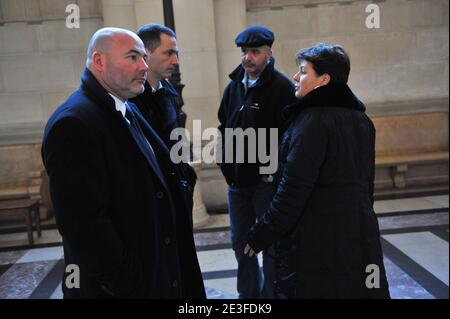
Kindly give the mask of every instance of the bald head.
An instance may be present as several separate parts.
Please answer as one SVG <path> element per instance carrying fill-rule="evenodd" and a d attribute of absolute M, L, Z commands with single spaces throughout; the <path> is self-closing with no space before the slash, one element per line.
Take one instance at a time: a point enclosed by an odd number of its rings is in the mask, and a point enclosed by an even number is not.
<path fill-rule="evenodd" d="M 104 89 L 115 96 L 124 101 L 143 92 L 147 74 L 148 66 L 145 61 L 147 57 L 144 45 L 141 39 L 134 33 L 128 30 L 116 28 L 104 28 L 97 31 L 92 37 L 88 46 L 86 66 Z"/>
<path fill-rule="evenodd" d="M 95 51 L 99 52 L 103 54 L 109 54 L 110 50 L 113 43 L 125 37 L 130 37 L 134 39 L 138 42 L 141 42 L 140 38 L 133 32 L 129 30 L 118 28 L 107 27 L 97 30 L 91 38 L 87 50 L 87 54 L 86 67 L 90 69 L 92 62 L 92 56 Z"/>

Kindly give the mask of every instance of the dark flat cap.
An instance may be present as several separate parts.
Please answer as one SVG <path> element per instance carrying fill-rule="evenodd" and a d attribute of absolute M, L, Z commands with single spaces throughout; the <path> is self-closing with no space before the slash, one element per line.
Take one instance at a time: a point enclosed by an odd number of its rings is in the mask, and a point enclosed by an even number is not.
<path fill-rule="evenodd" d="M 259 47 L 265 45 L 267 45 L 271 47 L 274 41 L 274 36 L 273 32 L 266 28 L 261 26 L 251 26 L 243 31 L 236 37 L 235 42 L 238 47 Z"/>

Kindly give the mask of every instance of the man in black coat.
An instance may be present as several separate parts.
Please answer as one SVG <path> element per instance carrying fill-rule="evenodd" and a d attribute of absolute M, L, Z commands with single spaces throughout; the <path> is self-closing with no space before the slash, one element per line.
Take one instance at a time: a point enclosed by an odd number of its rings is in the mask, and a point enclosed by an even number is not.
<path fill-rule="evenodd" d="M 236 149 L 243 145 L 236 145 L 233 151 L 235 157 L 232 162 L 226 162 L 228 141 L 226 135 L 226 129 L 233 129 L 254 130 L 258 139 L 258 129 L 266 129 L 266 142 L 270 140 L 269 128 L 280 129 L 283 124 L 281 115 L 284 107 L 295 100 L 293 83 L 282 74 L 275 69 L 271 47 L 274 40 L 274 34 L 265 27 L 257 26 L 252 26 L 240 33 L 235 40 L 236 45 L 241 48 L 241 55 L 242 63 L 230 75 L 231 80 L 225 89 L 218 114 L 220 124 L 219 129 L 222 136 L 222 153 L 224 157 L 220 166 L 223 174 L 229 186 L 229 209 L 232 245 L 238 262 L 237 288 L 240 298 L 270 298 L 274 296 L 273 287 L 273 264 L 270 253 L 265 252 L 263 259 L 264 282 L 262 288 L 260 284 L 262 280 L 257 259 L 244 256 L 245 241 L 247 233 L 257 218 L 261 217 L 267 210 L 275 191 L 271 174 L 261 174 L 260 167 L 267 166 L 258 159 L 252 162 L 251 157 L 257 155 L 252 153 L 251 149 L 257 142 L 244 142 L 244 154 L 236 154 Z M 238 161 L 237 157 L 245 158 L 243 162 Z M 277 152 L 276 146 L 272 153 Z M 255 154 L 257 149 L 253 147 Z M 271 163 L 276 167 L 276 163 Z"/>
<path fill-rule="evenodd" d="M 103 28 L 94 34 L 88 46 L 86 68 L 82 76 L 80 88 L 67 99 L 51 116 L 45 129 L 42 151 L 42 158 L 49 176 L 51 197 L 54 206 L 57 225 L 63 239 L 65 264 L 78 266 L 79 272 L 79 286 L 67 285 L 65 272 L 62 288 L 65 298 L 205 298 L 205 292 L 195 249 L 190 218 L 183 200 L 183 187 L 179 177 L 178 166 L 171 163 L 166 146 L 145 121 L 135 107 L 127 99 L 142 93 L 148 67 L 145 61 L 146 55 L 142 41 L 131 31 L 113 28 Z"/>
<path fill-rule="evenodd" d="M 169 148 L 178 141 L 170 139 L 170 134 L 172 130 L 181 126 L 181 120 L 179 115 L 177 102 L 178 94 L 175 89 L 167 80 L 176 69 L 179 62 L 178 57 L 178 49 L 176 35 L 170 28 L 157 24 L 147 24 L 138 29 L 137 34 L 143 42 L 147 53 L 147 63 L 149 67 L 145 89 L 143 93 L 129 100 L 136 104 L 142 114 L 152 127 L 159 135 Z"/>
<path fill-rule="evenodd" d="M 178 56 L 178 49 L 176 35 L 170 28 L 159 24 L 145 24 L 137 30 L 137 34 L 143 42 L 147 53 L 147 63 L 149 67 L 147 74 L 147 79 L 144 92 L 129 100 L 136 105 L 143 116 L 164 142 L 169 149 L 176 143 L 181 139 L 170 139 L 171 132 L 175 129 L 182 127 L 182 121 L 178 104 L 179 96 L 175 89 L 169 82 L 167 78 L 171 77 L 179 63 Z M 190 192 L 186 192 L 186 201 L 190 211 L 192 211 L 193 205 L 193 192 L 197 178 L 195 171 L 189 164 L 183 162 L 180 166 L 182 172 L 183 178 L 187 181 Z M 184 159 L 187 162 L 190 158 L 189 157 Z"/>

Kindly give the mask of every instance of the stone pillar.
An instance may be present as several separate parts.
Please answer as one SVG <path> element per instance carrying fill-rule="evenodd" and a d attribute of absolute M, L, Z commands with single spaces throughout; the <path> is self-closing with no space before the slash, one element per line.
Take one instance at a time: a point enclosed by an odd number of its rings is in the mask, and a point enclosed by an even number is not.
<path fill-rule="evenodd" d="M 202 197 L 200 184 L 200 180 L 198 178 L 194 191 L 194 195 L 193 199 L 194 203 L 193 208 L 193 219 L 194 229 L 205 225 L 209 222 L 209 216 L 206 210 L 206 208 L 203 202 Z M 201 168 L 201 162 L 191 162 L 190 164 L 194 169 L 199 178 Z"/>
<path fill-rule="evenodd" d="M 133 31 L 137 29 L 136 16 L 135 0 L 102 0 L 102 7 L 104 26 L 107 27 L 115 27 L 127 29 Z"/>
<path fill-rule="evenodd" d="M 135 0 L 135 11 L 137 28 L 145 24 L 151 23 L 164 24 L 163 4 L 162 0 Z"/>
<path fill-rule="evenodd" d="M 217 58 L 213 0 L 173 0 L 175 25 L 180 53 L 180 69 L 182 76 L 182 81 L 185 86 L 183 93 L 183 99 L 185 104 L 183 108 L 187 115 L 186 127 L 191 133 L 193 126 L 193 120 L 201 120 L 202 129 L 209 127 L 217 127 L 217 112 L 220 102 L 220 93 L 218 77 Z M 200 140 L 200 136 L 196 138 L 191 136 L 191 141 Z"/>
<path fill-rule="evenodd" d="M 218 59 L 219 87 L 221 96 L 224 89 L 230 79 L 228 76 L 240 62 L 240 52 L 234 42 L 237 35 L 246 28 L 246 0 L 214 0 L 215 35 L 216 39 L 217 55 Z M 233 24 L 229 22 L 233 20 Z"/>

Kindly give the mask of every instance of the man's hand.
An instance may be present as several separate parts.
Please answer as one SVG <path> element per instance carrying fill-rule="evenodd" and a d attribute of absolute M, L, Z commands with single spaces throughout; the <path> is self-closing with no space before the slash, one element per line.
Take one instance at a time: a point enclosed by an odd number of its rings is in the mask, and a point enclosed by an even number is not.
<path fill-rule="evenodd" d="M 253 249 L 251 248 L 249 244 L 246 244 L 246 247 L 244 249 L 244 255 L 249 255 L 247 256 L 252 257 L 255 253 Z"/>

